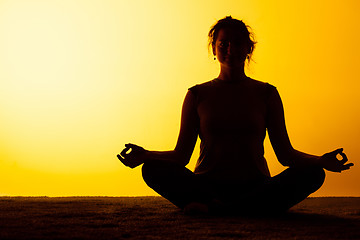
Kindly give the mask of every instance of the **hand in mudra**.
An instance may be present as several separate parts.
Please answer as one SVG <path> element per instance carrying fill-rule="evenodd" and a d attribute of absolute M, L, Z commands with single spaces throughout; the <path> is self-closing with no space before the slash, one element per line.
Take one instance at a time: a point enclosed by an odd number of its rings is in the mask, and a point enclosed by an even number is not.
<path fill-rule="evenodd" d="M 126 166 L 131 167 L 129 168 L 134 168 L 144 163 L 146 156 L 145 156 L 147 151 L 143 148 L 139 146 L 132 144 L 125 144 L 125 147 L 120 154 L 117 155 L 118 159 Z M 131 150 L 130 152 L 128 151 Z"/>
<path fill-rule="evenodd" d="M 348 170 L 350 167 L 354 165 L 353 163 L 349 163 L 345 164 L 348 160 L 347 156 L 343 152 L 343 148 L 341 148 L 336 150 L 325 154 L 320 157 L 320 163 L 323 168 L 329 171 L 336 172 L 340 172 L 344 170 Z M 337 155 L 340 155 L 342 158 L 340 161 L 337 157 Z"/>

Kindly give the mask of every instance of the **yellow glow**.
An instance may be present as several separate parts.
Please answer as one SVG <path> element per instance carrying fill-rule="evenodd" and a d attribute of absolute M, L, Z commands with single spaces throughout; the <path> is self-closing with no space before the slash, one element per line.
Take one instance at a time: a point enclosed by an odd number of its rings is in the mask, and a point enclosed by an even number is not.
<path fill-rule="evenodd" d="M 0 134 L 0 195 L 150 195 L 155 194 L 142 182 L 140 169 L 131 170 L 121 165 L 116 158 L 116 153 L 120 151 L 125 143 L 132 142 L 154 150 L 169 150 L 175 146 L 179 126 L 181 105 L 188 87 L 207 81 L 217 76 L 219 67 L 208 54 L 206 47 L 208 30 L 216 20 L 227 15 L 243 19 L 254 29 L 258 43 L 254 57 L 255 61 L 247 70 L 249 76 L 271 83 L 278 88 L 283 99 L 290 138 L 297 149 L 314 154 L 321 154 L 342 146 L 353 162 L 360 158 L 357 141 L 360 131 L 357 125 L 360 121 L 359 94 L 360 86 L 358 68 L 360 52 L 358 26 L 359 3 L 355 1 L 304 1 L 298 2 L 282 0 L 270 1 L 261 0 L 245 1 L 151 1 L 39 0 L 0 0 Z M 340 175 L 329 173 L 325 184 L 317 195 L 343 195 L 360 196 L 360 188 L 353 183 L 359 181 L 360 172 L 356 166 L 351 170 Z M 278 173 L 284 169 L 276 160 L 270 146 L 266 141 L 266 154 L 272 175 Z M 188 168 L 193 168 L 198 154 L 198 146 Z"/>

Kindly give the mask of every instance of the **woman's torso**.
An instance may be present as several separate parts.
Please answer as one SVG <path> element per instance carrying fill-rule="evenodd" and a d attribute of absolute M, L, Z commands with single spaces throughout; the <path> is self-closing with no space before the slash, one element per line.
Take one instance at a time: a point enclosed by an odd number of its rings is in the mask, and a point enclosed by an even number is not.
<path fill-rule="evenodd" d="M 195 168 L 195 173 L 200 174 L 204 174 L 217 179 L 224 179 L 244 181 L 261 178 L 265 176 L 270 176 L 267 164 L 264 155 L 263 143 L 266 132 L 266 122 L 267 100 L 271 91 L 275 88 L 269 84 L 250 79 L 242 82 L 226 82 L 215 78 L 214 80 L 195 86 L 189 89 L 196 95 L 196 106 L 199 119 L 199 135 L 201 140 L 200 155 Z"/>

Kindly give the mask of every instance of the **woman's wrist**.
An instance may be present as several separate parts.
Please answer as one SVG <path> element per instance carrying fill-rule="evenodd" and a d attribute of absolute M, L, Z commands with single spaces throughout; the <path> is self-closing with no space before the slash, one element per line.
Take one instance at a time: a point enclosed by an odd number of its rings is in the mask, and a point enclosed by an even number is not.
<path fill-rule="evenodd" d="M 151 151 L 144 149 L 144 164 L 147 160 L 151 159 L 152 156 Z"/>
<path fill-rule="evenodd" d="M 322 167 L 323 167 L 323 160 L 322 156 L 314 156 L 314 158 L 315 166 Z"/>

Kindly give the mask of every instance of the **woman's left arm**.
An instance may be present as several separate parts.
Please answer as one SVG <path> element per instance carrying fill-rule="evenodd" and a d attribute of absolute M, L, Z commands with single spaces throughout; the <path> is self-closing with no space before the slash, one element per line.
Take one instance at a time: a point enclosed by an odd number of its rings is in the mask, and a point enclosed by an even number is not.
<path fill-rule="evenodd" d="M 285 166 L 295 167 L 308 166 L 319 166 L 331 171 L 338 172 L 349 169 L 354 164 L 350 163 L 346 164 L 347 158 L 342 148 L 336 150 L 325 154 L 321 156 L 312 155 L 297 150 L 293 148 L 288 135 L 285 122 L 283 106 L 280 96 L 276 88 L 273 88 L 268 100 L 267 123 L 267 128 L 270 140 L 275 153 L 280 163 Z M 340 160 L 336 159 L 338 154 L 343 158 Z"/>

